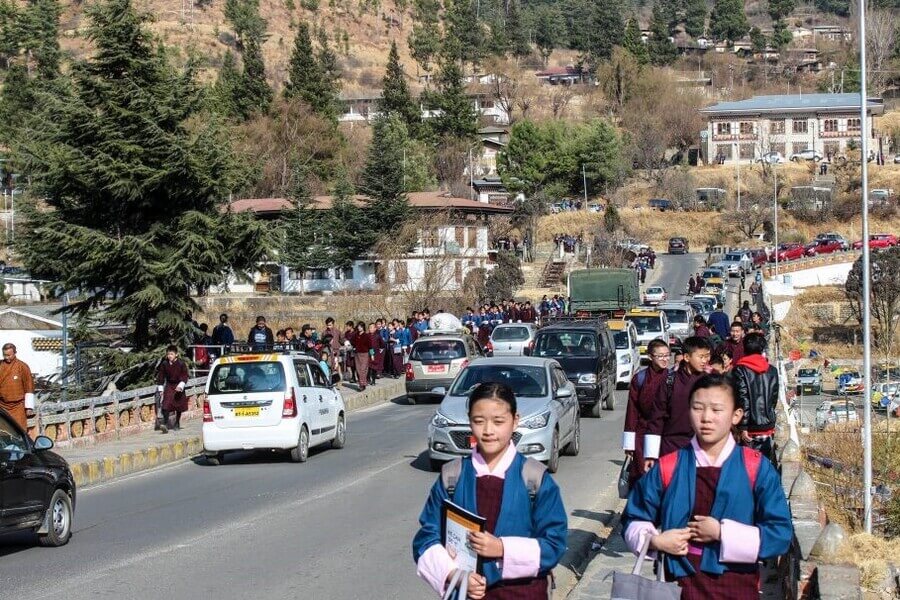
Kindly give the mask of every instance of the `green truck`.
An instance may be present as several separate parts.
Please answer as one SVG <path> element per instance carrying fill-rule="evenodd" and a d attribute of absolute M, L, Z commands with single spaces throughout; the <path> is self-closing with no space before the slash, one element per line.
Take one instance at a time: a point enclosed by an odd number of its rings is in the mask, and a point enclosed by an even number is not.
<path fill-rule="evenodd" d="M 570 314 L 576 316 L 619 316 L 629 309 L 640 304 L 640 297 L 638 279 L 635 270 L 624 268 L 602 268 L 577 270 L 570 273 L 568 279 L 568 293 L 570 300 Z"/>

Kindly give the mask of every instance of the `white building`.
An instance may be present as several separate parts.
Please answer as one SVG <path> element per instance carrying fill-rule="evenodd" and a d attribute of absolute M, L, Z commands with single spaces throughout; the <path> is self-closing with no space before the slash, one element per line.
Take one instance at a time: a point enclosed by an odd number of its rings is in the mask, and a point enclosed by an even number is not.
<path fill-rule="evenodd" d="M 62 324 L 58 317 L 50 315 L 54 309 L 60 307 L 49 305 L 40 305 L 36 306 L 8 307 L 0 309 L 0 345 L 7 343 L 15 343 L 18 358 L 27 363 L 35 377 L 48 377 L 59 374 L 61 368 Z"/>
<path fill-rule="evenodd" d="M 266 288 L 286 293 L 314 292 L 327 293 L 373 289 L 387 283 L 394 290 L 421 289 L 425 280 L 442 279 L 442 289 L 455 289 L 462 284 L 466 275 L 473 270 L 494 268 L 488 222 L 491 215 L 508 215 L 514 210 L 510 207 L 445 195 L 439 192 L 415 192 L 408 194 L 410 205 L 419 212 L 434 216 L 435 227 L 420 230 L 418 241 L 409 253 L 389 260 L 387 265 L 377 256 L 360 257 L 345 269 L 333 268 L 309 269 L 302 273 L 281 265 L 267 265 L 254 275 L 255 281 L 242 287 L 233 282 L 228 287 L 231 292 L 262 291 Z M 283 212 L 292 209 L 291 201 L 281 198 L 239 200 L 232 202 L 231 207 L 236 212 L 252 211 L 260 218 L 275 219 Z M 324 209 L 330 208 L 332 200 L 330 196 L 315 197 L 317 206 Z M 358 203 L 366 199 L 362 196 L 356 196 Z"/>
<path fill-rule="evenodd" d="M 859 94 L 813 94 L 758 96 L 742 101 L 717 103 L 700 111 L 707 119 L 707 126 L 702 139 L 704 157 L 708 163 L 714 162 L 717 156 L 724 156 L 726 162 L 750 163 L 768 152 L 779 152 L 787 159 L 791 154 L 807 149 L 814 149 L 824 156 L 851 156 L 853 142 L 858 146 L 860 138 Z M 870 115 L 881 115 L 884 111 L 883 100 L 870 98 L 868 102 Z M 870 122 L 869 148 L 878 148 L 875 126 Z"/>

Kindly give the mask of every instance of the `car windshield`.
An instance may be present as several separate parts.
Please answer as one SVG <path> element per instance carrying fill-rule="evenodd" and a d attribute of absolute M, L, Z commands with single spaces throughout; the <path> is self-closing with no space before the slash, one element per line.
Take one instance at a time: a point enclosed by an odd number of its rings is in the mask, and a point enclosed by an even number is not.
<path fill-rule="evenodd" d="M 716 278 L 721 277 L 721 271 L 715 270 L 704 270 L 701 276 L 704 279 Z"/>
<path fill-rule="evenodd" d="M 669 322 L 672 323 L 684 324 L 688 323 L 688 312 L 682 309 L 678 309 L 676 308 L 672 309 L 664 308 L 663 311 L 666 315 Z"/>
<path fill-rule="evenodd" d="M 217 365 L 210 376 L 210 394 L 236 394 L 262 392 L 281 391 L 285 389 L 286 382 L 283 367 L 279 362 L 271 362 L 256 361 L 236 363 L 222 364 Z"/>
<path fill-rule="evenodd" d="M 614 333 L 614 340 L 616 349 L 629 349 L 629 337 L 627 331 L 619 331 Z"/>
<path fill-rule="evenodd" d="M 596 335 L 588 331 L 553 331 L 540 334 L 535 343 L 534 357 L 554 357 L 569 356 L 592 357 L 597 355 L 596 340 Z"/>
<path fill-rule="evenodd" d="M 541 366 L 483 364 L 468 366 L 456 380 L 451 389 L 450 396 L 467 396 L 478 384 L 493 382 L 502 383 L 510 387 L 517 397 L 541 397 L 546 396 L 548 387 L 546 369 Z"/>
<path fill-rule="evenodd" d="M 646 293 L 649 294 L 661 294 L 663 293 L 663 289 L 659 287 L 651 287 L 647 289 Z"/>
<path fill-rule="evenodd" d="M 811 377 L 817 375 L 817 370 L 815 369 L 800 369 L 798 373 L 798 376 L 803 377 Z"/>
<path fill-rule="evenodd" d="M 453 360 L 466 357 L 465 344 L 459 340 L 424 340 L 422 341 L 417 341 L 413 346 L 410 356 L 410 360 Z"/>
<path fill-rule="evenodd" d="M 742 260 L 743 256 L 742 254 L 726 254 L 724 260 L 730 262 L 739 262 Z"/>
<path fill-rule="evenodd" d="M 524 341 L 529 339 L 529 330 L 525 327 L 497 327 L 493 332 L 491 338 L 495 341 Z"/>
<path fill-rule="evenodd" d="M 662 333 L 662 327 L 660 317 L 650 316 L 626 316 L 626 319 L 634 323 L 638 333 L 640 335 L 648 333 Z"/>

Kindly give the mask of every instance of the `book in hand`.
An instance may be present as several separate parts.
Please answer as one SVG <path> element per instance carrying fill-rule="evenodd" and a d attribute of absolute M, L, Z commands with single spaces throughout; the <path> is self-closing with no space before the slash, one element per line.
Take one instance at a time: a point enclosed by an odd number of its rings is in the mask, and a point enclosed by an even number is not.
<path fill-rule="evenodd" d="M 468 533 L 485 531 L 486 519 L 455 504 L 448 499 L 444 499 L 442 509 L 442 543 L 448 551 L 452 549 L 456 556 L 455 560 L 459 569 L 483 574 L 482 559 L 468 542 Z"/>

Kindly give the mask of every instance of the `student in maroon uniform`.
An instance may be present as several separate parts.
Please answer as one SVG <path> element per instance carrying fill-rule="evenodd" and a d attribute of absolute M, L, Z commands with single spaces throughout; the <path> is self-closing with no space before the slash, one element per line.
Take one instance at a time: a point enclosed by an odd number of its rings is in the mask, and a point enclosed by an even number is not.
<path fill-rule="evenodd" d="M 355 362 L 357 378 L 360 391 L 364 391 L 369 383 L 369 375 L 370 351 L 372 350 L 371 341 L 371 337 L 368 333 L 366 325 L 363 321 L 359 321 L 356 326 L 355 333 L 352 340 L 355 352 Z"/>
<path fill-rule="evenodd" d="M 732 359 L 737 362 L 746 355 L 743 342 L 745 331 L 743 324 L 738 321 L 736 321 L 731 324 L 730 331 L 730 337 L 724 341 L 723 347 L 731 352 Z"/>
<path fill-rule="evenodd" d="M 644 437 L 647 432 L 647 423 L 651 416 L 654 401 L 661 387 L 665 386 L 671 359 L 670 347 L 662 339 L 655 339 L 648 344 L 647 354 L 650 359 L 650 366 L 637 372 L 630 382 L 623 435 L 623 449 L 626 455 L 632 455 L 630 479 L 631 486 L 644 472 Z"/>

